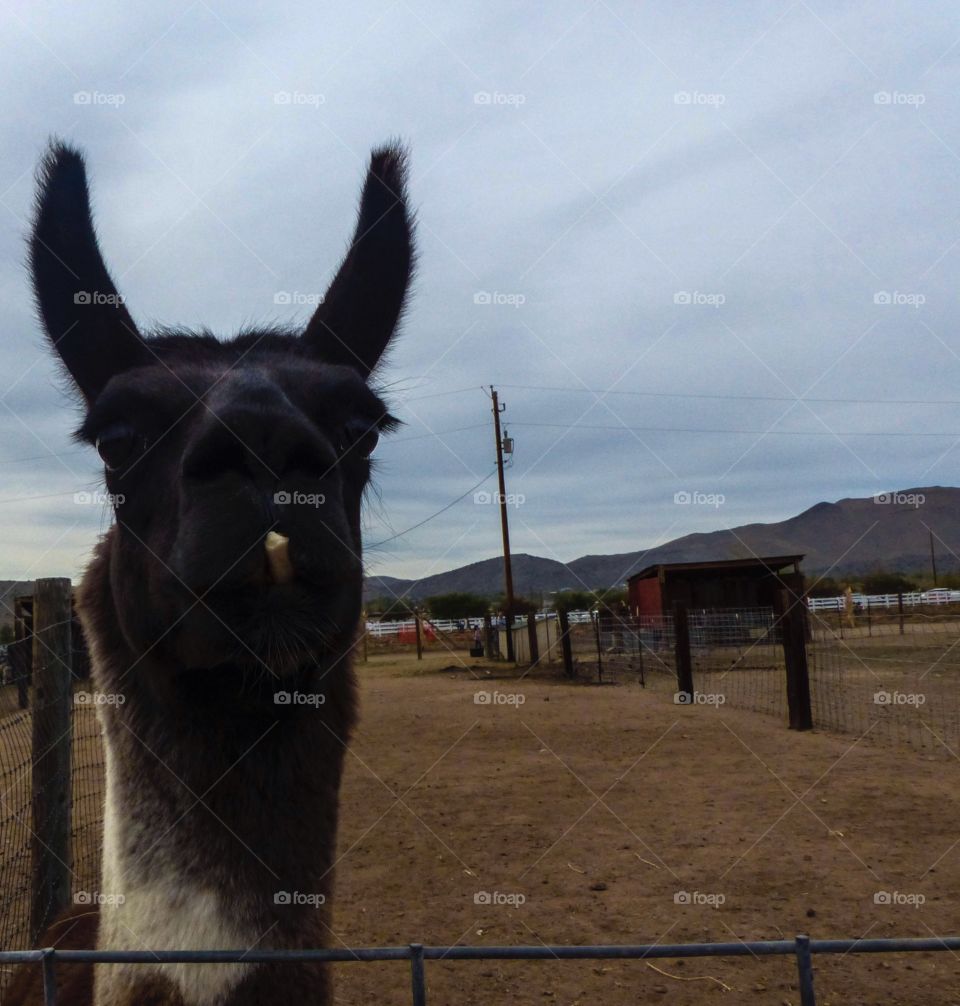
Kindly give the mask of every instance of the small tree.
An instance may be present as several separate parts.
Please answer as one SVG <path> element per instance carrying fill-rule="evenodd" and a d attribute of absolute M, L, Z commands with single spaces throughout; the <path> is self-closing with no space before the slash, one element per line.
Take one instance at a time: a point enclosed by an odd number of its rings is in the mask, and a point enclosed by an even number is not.
<path fill-rule="evenodd" d="M 426 598 L 424 604 L 433 619 L 452 620 L 485 615 L 490 604 L 485 596 L 465 592 L 453 592 L 448 594 L 436 595 Z"/>
<path fill-rule="evenodd" d="M 863 577 L 863 593 L 868 594 L 894 594 L 902 592 L 911 592 L 916 590 L 916 583 L 899 572 L 876 571 Z"/>
<path fill-rule="evenodd" d="M 415 601 L 404 597 L 381 597 L 370 600 L 365 606 L 369 618 L 384 620 L 407 620 L 414 617 Z"/>
<path fill-rule="evenodd" d="M 592 610 L 596 605 L 597 601 L 596 597 L 592 592 L 585 590 L 564 590 L 554 595 L 553 606 L 557 611 L 571 611 Z"/>
<path fill-rule="evenodd" d="M 846 588 L 846 584 L 839 581 L 832 577 L 827 576 L 822 578 L 815 578 L 807 577 L 806 582 L 807 592 L 809 596 L 814 598 L 835 597 L 842 595 Z"/>

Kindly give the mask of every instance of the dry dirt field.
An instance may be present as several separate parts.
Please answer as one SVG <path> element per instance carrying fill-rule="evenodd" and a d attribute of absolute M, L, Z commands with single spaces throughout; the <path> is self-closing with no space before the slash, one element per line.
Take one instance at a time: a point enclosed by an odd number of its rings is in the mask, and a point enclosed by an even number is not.
<path fill-rule="evenodd" d="M 816 938 L 914 936 L 957 933 L 960 866 L 956 761 L 822 733 L 792 734 L 775 718 L 733 709 L 675 706 L 664 689 L 622 685 L 599 687 L 444 670 L 450 656 L 430 653 L 423 663 L 379 654 L 360 667 L 363 712 L 345 779 L 333 940 L 347 946 L 426 944 L 566 944 L 752 940 L 788 937 L 803 931 Z M 792 958 L 737 959 L 641 962 L 427 963 L 428 1001 L 435 1004 L 711 1002 L 797 1003 Z M 816 958 L 818 1004 L 960 1004 L 960 958 L 949 952 L 910 955 Z M 352 1005 L 410 1002 L 406 964 L 345 964 L 338 967 L 338 1002 Z M 477 691 L 523 696 L 523 703 L 474 703 Z M 876 892 L 890 892 L 903 904 L 875 904 Z M 495 893 L 508 904 L 477 904 L 478 895 Z M 676 904 L 678 891 L 704 903 Z"/>
<path fill-rule="evenodd" d="M 726 707 L 673 705 L 673 680 L 652 674 L 645 690 L 631 683 L 602 686 L 564 683 L 552 671 L 526 678 L 434 650 L 419 664 L 413 655 L 371 652 L 369 662 L 358 664 L 363 716 L 346 764 L 332 946 L 636 943 L 778 939 L 805 932 L 816 938 L 954 935 L 960 930 L 960 827 L 957 759 L 849 735 L 789 732 L 778 717 Z M 662 1002 L 688 1006 L 708 1002 L 780 1004 L 799 1002 L 792 957 L 612 962 L 427 962 L 428 1003 L 453 1006 Z M 815 958 L 818 1004 L 960 1004 L 960 956 L 943 953 Z M 79 718 L 75 788 L 78 873 L 92 872 L 98 831 L 100 774 L 92 717 Z M 409 969 L 405 963 L 338 965 L 337 1002 L 345 1006 L 409 1004 Z M 875 904 L 876 893 L 886 891 L 897 904 Z M 478 691 L 505 701 L 476 703 Z M 5 765 L 20 756 L 4 745 Z"/>

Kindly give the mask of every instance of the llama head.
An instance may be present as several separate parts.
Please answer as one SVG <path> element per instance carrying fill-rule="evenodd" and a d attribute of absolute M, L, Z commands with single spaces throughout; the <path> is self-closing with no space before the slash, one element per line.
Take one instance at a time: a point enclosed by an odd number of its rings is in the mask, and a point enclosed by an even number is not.
<path fill-rule="evenodd" d="M 362 581 L 360 507 L 378 434 L 396 423 L 367 382 L 397 327 L 412 269 L 412 224 L 404 193 L 404 154 L 398 147 L 375 150 L 362 192 L 356 230 L 350 246 L 320 306 L 302 331 L 274 328 L 245 331 L 230 340 L 166 329 L 146 336 L 138 330 L 104 264 L 93 228 L 83 158 L 71 148 L 55 143 L 42 163 L 30 255 L 35 296 L 47 335 L 84 402 L 85 414 L 77 436 L 100 453 L 117 521 L 105 540 L 102 566 L 124 638 L 134 655 L 152 649 L 186 668 L 267 668 L 280 675 L 344 652 L 352 640 L 360 610 Z"/>

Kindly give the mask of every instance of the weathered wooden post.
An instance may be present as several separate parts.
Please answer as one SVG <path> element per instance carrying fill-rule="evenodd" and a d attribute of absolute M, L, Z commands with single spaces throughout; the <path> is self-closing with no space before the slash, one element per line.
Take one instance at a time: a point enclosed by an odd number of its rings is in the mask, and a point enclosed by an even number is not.
<path fill-rule="evenodd" d="M 593 623 L 597 656 L 597 661 L 598 683 L 602 684 L 603 676 L 601 635 L 600 626 L 600 611 L 599 611 L 591 613 L 591 619 Z"/>
<path fill-rule="evenodd" d="M 423 651 L 420 608 L 414 610 L 415 629 L 416 641 L 417 659 L 422 660 Z"/>
<path fill-rule="evenodd" d="M 675 638 L 675 660 L 678 692 L 685 695 L 689 696 L 688 701 L 693 703 L 694 689 L 690 643 L 688 613 L 686 606 L 680 601 L 675 601 L 673 607 Z"/>
<path fill-rule="evenodd" d="M 899 631 L 899 635 L 904 635 L 904 613 L 903 592 L 899 591 L 897 596 L 898 600 L 898 609 Z"/>
<path fill-rule="evenodd" d="M 805 606 L 799 601 L 791 601 L 791 592 L 785 589 L 780 592 L 781 623 L 786 672 L 786 682 L 790 729 L 801 730 L 811 730 L 813 725 L 806 645 Z"/>
<path fill-rule="evenodd" d="M 527 618 L 528 641 L 529 651 L 529 662 L 532 667 L 539 662 L 539 648 L 538 644 L 536 614 L 533 612 L 529 612 Z"/>
<path fill-rule="evenodd" d="M 494 633 L 491 614 L 489 612 L 484 615 L 485 656 L 489 659 L 493 659 L 495 654 L 499 655 L 498 650 L 494 646 Z"/>
<path fill-rule="evenodd" d="M 574 678 L 574 670 L 570 637 L 569 617 L 566 610 L 562 609 L 558 611 L 558 619 L 561 649 L 565 676 L 569 678 Z"/>
<path fill-rule="evenodd" d="M 71 896 L 70 878 L 72 695 L 72 601 L 71 580 L 64 578 L 40 578 L 34 583 L 33 636 L 32 805 L 33 816 L 31 928 L 34 940 L 68 904 Z"/>

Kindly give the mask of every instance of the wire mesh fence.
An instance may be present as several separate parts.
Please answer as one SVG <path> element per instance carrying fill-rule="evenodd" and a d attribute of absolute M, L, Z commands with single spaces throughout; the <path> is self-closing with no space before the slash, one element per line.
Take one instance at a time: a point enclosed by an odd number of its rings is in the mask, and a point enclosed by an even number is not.
<path fill-rule="evenodd" d="M 31 879 L 31 741 L 32 719 L 29 712 L 18 710 L 14 701 L 11 709 L 10 695 L 16 696 L 16 686 L 8 685 L 0 689 L 4 709 L 0 723 L 0 871 L 0 946 L 7 948 L 28 948 L 31 944 L 30 917 L 32 892 Z M 11 976 L 11 969 L 5 965 L 0 970 L 0 996 Z"/>

